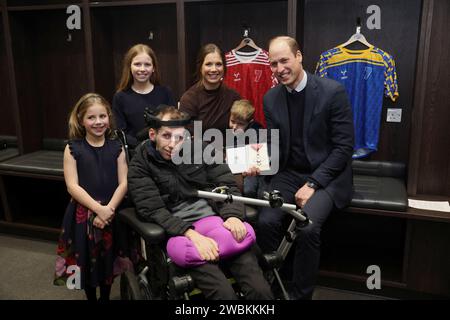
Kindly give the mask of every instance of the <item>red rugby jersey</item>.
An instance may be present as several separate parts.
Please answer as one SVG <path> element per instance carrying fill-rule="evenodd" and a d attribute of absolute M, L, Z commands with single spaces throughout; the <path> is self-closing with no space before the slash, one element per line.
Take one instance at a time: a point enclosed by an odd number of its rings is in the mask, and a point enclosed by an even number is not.
<path fill-rule="evenodd" d="M 254 119 L 266 128 L 266 123 L 263 111 L 263 96 L 267 91 L 278 83 L 276 78 L 271 71 L 269 61 L 268 52 L 262 49 L 252 52 L 243 52 L 232 50 L 225 55 L 226 59 L 227 71 L 224 81 L 227 86 L 234 89 L 245 99 L 250 100 L 255 108 L 255 112 Z"/>

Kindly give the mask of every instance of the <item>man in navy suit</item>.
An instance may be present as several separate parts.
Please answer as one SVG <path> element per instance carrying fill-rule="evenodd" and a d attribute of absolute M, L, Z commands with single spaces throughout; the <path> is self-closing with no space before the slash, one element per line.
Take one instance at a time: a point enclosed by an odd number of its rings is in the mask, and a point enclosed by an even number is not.
<path fill-rule="evenodd" d="M 271 176 L 269 190 L 280 190 L 286 203 L 296 203 L 309 217 L 314 222 L 299 231 L 294 248 L 291 299 L 311 299 L 313 292 L 320 259 L 320 230 L 333 208 L 343 208 L 350 203 L 352 196 L 352 179 L 351 162 L 353 150 L 354 133 L 351 107 L 344 87 L 336 81 L 318 77 L 304 71 L 302 65 L 302 57 L 297 41 L 292 38 L 284 36 L 272 39 L 269 46 L 269 57 L 272 70 L 281 84 L 268 91 L 264 97 L 264 112 L 269 130 L 279 129 L 279 158 L 280 169 L 277 174 Z M 258 242 L 263 251 L 271 251 L 277 248 L 286 229 L 286 214 L 279 209 L 265 208 L 259 213 Z"/>

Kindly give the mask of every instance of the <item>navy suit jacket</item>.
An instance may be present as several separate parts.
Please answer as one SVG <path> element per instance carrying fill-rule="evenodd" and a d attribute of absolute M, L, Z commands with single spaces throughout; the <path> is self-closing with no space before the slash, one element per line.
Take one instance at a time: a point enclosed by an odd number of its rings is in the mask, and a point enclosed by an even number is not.
<path fill-rule="evenodd" d="M 303 127 L 303 135 L 305 152 L 312 169 L 310 177 L 321 185 L 333 200 L 336 207 L 343 208 L 350 203 L 352 196 L 353 184 L 351 164 L 354 141 L 354 134 L 353 119 L 349 100 L 344 87 L 339 83 L 333 80 L 316 76 L 308 73 L 305 94 L 304 122 L 297 124 Z M 280 84 L 267 92 L 264 97 L 264 112 L 268 129 L 279 129 L 279 146 L 275 141 L 271 141 L 272 156 L 274 148 L 279 148 L 279 171 L 285 170 L 289 156 L 291 139 L 290 132 L 290 125 L 285 86 Z"/>

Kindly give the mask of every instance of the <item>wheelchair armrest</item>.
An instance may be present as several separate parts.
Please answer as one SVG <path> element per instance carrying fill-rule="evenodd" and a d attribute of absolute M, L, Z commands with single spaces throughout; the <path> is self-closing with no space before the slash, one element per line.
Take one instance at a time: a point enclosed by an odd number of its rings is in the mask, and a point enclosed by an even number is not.
<path fill-rule="evenodd" d="M 156 244 L 160 243 L 166 239 L 166 234 L 163 228 L 157 224 L 143 221 L 139 219 L 134 208 L 126 208 L 121 210 L 117 214 L 118 218 L 145 239 L 145 241 L 151 244 Z M 246 220 L 250 223 L 256 223 L 257 219 L 257 209 L 249 206 L 245 206 L 246 216 Z"/>
<path fill-rule="evenodd" d="M 278 252 L 275 251 L 273 252 L 263 254 L 263 269 L 276 269 L 280 268 L 283 262 L 283 258 L 281 256 Z"/>
<path fill-rule="evenodd" d="M 126 208 L 119 211 L 117 215 L 121 221 L 125 223 L 133 230 L 143 237 L 146 242 L 150 244 L 156 244 L 160 243 L 166 239 L 166 235 L 163 228 L 157 224 L 148 222 L 141 221 L 138 217 L 134 208 Z"/>

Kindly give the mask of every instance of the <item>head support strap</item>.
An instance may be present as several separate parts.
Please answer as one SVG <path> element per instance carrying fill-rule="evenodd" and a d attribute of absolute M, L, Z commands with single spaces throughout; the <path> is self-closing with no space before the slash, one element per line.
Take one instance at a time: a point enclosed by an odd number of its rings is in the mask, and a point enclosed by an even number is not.
<path fill-rule="evenodd" d="M 189 115 L 186 119 L 168 120 L 164 120 L 164 121 L 156 117 L 156 114 L 158 114 L 160 110 L 165 105 L 160 105 L 157 109 L 153 111 L 148 108 L 147 107 L 144 111 L 144 118 L 149 128 L 158 129 L 163 126 L 170 127 L 184 127 L 190 124 L 191 122 L 191 118 Z"/>

